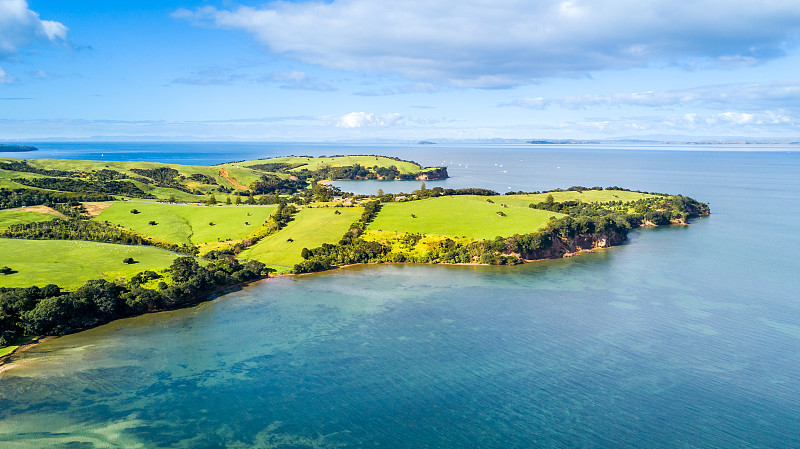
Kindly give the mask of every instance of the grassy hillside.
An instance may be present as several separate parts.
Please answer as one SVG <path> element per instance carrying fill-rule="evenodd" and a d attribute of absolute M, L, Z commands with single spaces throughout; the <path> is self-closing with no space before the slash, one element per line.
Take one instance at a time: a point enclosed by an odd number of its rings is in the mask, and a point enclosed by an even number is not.
<path fill-rule="evenodd" d="M 197 245 L 231 239 L 242 239 L 261 226 L 275 209 L 275 206 L 201 206 L 130 202 L 118 202 L 111 205 L 97 216 L 94 220 L 105 221 L 133 230 L 138 233 L 177 243 L 193 244 Z M 134 209 L 139 210 L 138 215 L 130 212 Z M 157 225 L 150 225 L 149 221 L 155 221 Z"/>
<path fill-rule="evenodd" d="M 553 196 L 554 201 L 559 202 L 569 201 L 598 202 L 602 203 L 613 201 L 621 201 L 625 202 L 638 200 L 644 198 L 657 197 L 655 195 L 619 190 L 585 190 L 581 192 L 577 191 L 568 191 L 545 193 L 530 195 L 506 195 L 502 196 L 503 200 L 507 204 L 518 204 L 526 206 L 532 202 L 542 202 L 549 195 Z"/>
<path fill-rule="evenodd" d="M 455 236 L 464 236 L 475 239 L 489 239 L 498 236 L 507 236 L 532 232 L 544 224 L 553 216 L 560 217 L 558 213 L 537 210 L 529 208 L 530 200 L 523 201 L 519 199 L 511 201 L 504 196 L 485 197 L 481 196 L 465 195 L 434 198 L 411 202 L 385 204 L 374 220 L 366 229 L 373 230 Z M 501 216 L 498 211 L 506 215 Z"/>
<path fill-rule="evenodd" d="M 326 243 L 337 243 L 347 231 L 350 225 L 357 220 L 363 211 L 362 207 L 346 207 L 344 208 L 307 208 L 300 211 L 288 225 L 277 233 L 270 236 L 240 254 L 240 258 L 257 260 L 270 265 L 281 265 L 289 267 L 304 260 L 300 255 L 302 248 L 313 248 Z"/>
<path fill-rule="evenodd" d="M 49 221 L 57 217 L 50 214 L 23 210 L 0 210 L 0 230 L 7 228 L 12 225 L 16 224 L 46 221 Z"/>
<path fill-rule="evenodd" d="M 387 167 L 395 166 L 402 173 L 412 173 L 424 171 L 424 167 L 412 162 L 398 160 L 381 156 L 344 156 L 311 158 L 313 157 L 298 157 L 293 156 L 289 157 L 272 158 L 263 160 L 247 161 L 231 164 L 222 164 L 226 167 L 234 166 L 245 167 L 267 163 L 297 165 L 289 170 L 291 172 L 298 172 L 304 169 L 311 171 L 315 171 L 327 167 L 338 167 L 351 166 L 357 164 L 366 167 Z"/>
<path fill-rule="evenodd" d="M 169 266 L 178 255 L 153 247 L 117 245 L 104 243 L 80 241 L 59 241 L 55 240 L 37 241 L 14 239 L 0 239 L 0 266 L 8 266 L 18 272 L 10 275 L 0 275 L 0 287 L 28 287 L 33 285 L 42 286 L 53 283 L 67 289 L 77 288 L 88 280 L 100 278 L 115 279 L 121 277 L 128 277 L 145 270 L 158 270 Z M 123 259 L 131 257 L 139 263 L 131 264 L 124 264 Z"/>
<path fill-rule="evenodd" d="M 0 188 L 32 188 L 50 191 L 75 192 L 112 195 L 117 198 L 160 199 L 174 198 L 180 201 L 206 201 L 211 194 L 220 195 L 250 190 L 255 194 L 293 194 L 310 195 L 309 182 L 321 179 L 385 179 L 425 177 L 429 179 L 447 177 L 446 168 L 424 168 L 415 163 L 381 156 L 338 156 L 320 158 L 290 157 L 228 163 L 215 166 L 196 166 L 164 163 L 46 159 L 22 159 L 0 158 Z"/>

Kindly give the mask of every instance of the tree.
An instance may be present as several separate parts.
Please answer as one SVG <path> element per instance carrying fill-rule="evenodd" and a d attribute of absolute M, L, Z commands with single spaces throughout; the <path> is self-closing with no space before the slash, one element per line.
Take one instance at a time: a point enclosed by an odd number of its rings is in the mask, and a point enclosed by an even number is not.
<path fill-rule="evenodd" d="M 239 206 L 242 203 L 241 198 L 238 194 L 235 199 L 235 205 Z"/>
<path fill-rule="evenodd" d="M 377 196 L 381 197 L 382 196 L 384 195 L 384 192 L 380 187 L 377 191 Z"/>
<path fill-rule="evenodd" d="M 168 202 L 173 203 L 177 202 L 174 194 L 170 194 L 168 201 Z"/>
<path fill-rule="evenodd" d="M 423 192 L 426 191 L 426 186 L 424 180 L 421 184 L 420 188 L 420 192 L 421 191 Z"/>
<path fill-rule="evenodd" d="M 180 257 L 175 259 L 170 267 L 173 280 L 177 282 L 185 282 L 198 271 L 199 266 L 196 260 L 191 257 Z"/>
<path fill-rule="evenodd" d="M 130 210 L 131 215 L 132 214 L 138 214 L 141 212 L 137 210 L 139 209 L 134 209 L 136 208 Z"/>
<path fill-rule="evenodd" d="M 211 194 L 210 198 L 207 201 L 207 205 L 215 205 L 217 204 L 217 200 L 215 196 L 216 195 Z"/>
<path fill-rule="evenodd" d="M 125 258 L 123 261 L 124 264 L 133 264 L 137 262 L 131 257 L 127 257 L 129 258 Z"/>
<path fill-rule="evenodd" d="M 229 194 L 226 198 L 226 203 L 227 205 L 231 205 L 232 204 L 231 199 Z"/>

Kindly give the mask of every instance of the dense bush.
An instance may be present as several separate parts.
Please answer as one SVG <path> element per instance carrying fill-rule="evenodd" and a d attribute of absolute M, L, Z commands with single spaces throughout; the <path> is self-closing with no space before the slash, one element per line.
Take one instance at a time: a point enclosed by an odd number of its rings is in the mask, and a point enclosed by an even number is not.
<path fill-rule="evenodd" d="M 75 204 L 86 201 L 104 201 L 113 200 L 112 196 L 106 194 L 88 193 L 58 192 L 49 192 L 36 189 L 12 189 L 0 188 L 0 209 L 5 209 L 22 207 L 40 205 L 52 206 L 58 203 L 70 203 Z"/>
<path fill-rule="evenodd" d="M 129 181 L 89 181 L 80 179 L 64 178 L 19 178 L 14 181 L 25 185 L 38 188 L 70 192 L 79 192 L 83 194 L 89 193 L 98 194 L 109 194 L 120 195 L 139 198 L 147 198 L 152 199 L 156 197 L 143 191 L 133 183 Z"/>
<path fill-rule="evenodd" d="M 241 263 L 235 260 L 225 260 L 202 267 L 192 257 L 183 257 L 175 260 L 170 268 L 174 283 L 170 285 L 162 284 L 164 288 L 157 290 L 142 288 L 141 283 L 159 277 L 153 272 L 144 272 L 137 275 L 127 285 L 103 280 L 90 280 L 74 292 L 64 293 L 55 285 L 49 285 L 43 288 L 34 287 L 17 289 L 0 288 L 0 347 L 12 344 L 20 337 L 26 335 L 63 335 L 105 323 L 115 319 L 141 313 L 192 304 L 207 297 L 220 288 L 264 277 L 266 273 L 264 264 L 256 261 Z"/>

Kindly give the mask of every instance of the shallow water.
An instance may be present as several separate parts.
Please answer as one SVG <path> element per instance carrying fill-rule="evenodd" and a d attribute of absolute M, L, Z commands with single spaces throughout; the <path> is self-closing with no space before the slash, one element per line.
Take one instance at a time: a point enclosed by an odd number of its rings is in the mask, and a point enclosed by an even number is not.
<path fill-rule="evenodd" d="M 511 267 L 381 265 L 349 268 L 315 275 L 267 280 L 194 308 L 127 319 L 42 344 L 15 358 L 17 367 L 0 375 L 0 446 L 14 448 L 55 447 L 318 447 L 464 448 L 471 447 L 800 447 L 800 306 L 796 251 L 800 238 L 800 154 L 646 151 L 581 148 L 536 150 L 515 148 L 463 149 L 462 160 L 494 159 L 508 172 L 502 183 L 495 172 L 451 168 L 452 182 L 498 189 L 504 182 L 528 190 L 574 185 L 618 185 L 654 191 L 680 192 L 711 203 L 713 214 L 688 226 L 636 231 L 627 245 L 573 258 Z M 445 150 L 424 148 L 429 159 L 442 157 Z M 535 168 L 514 165 L 521 156 Z"/>

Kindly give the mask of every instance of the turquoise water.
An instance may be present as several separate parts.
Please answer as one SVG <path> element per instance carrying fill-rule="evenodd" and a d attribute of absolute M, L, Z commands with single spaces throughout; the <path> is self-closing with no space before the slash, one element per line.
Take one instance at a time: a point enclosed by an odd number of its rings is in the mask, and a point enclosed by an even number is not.
<path fill-rule="evenodd" d="M 636 231 L 627 245 L 579 257 L 506 268 L 393 265 L 355 267 L 303 277 L 270 279 L 193 308 L 128 319 L 45 343 L 15 358 L 16 367 L 0 375 L 0 448 L 182 447 L 239 448 L 251 447 L 518 448 L 540 447 L 769 448 L 800 447 L 800 281 L 796 251 L 800 244 L 800 154 L 792 152 L 697 152 L 579 147 L 534 149 L 518 146 L 481 148 L 419 148 L 396 149 L 398 156 L 433 160 L 452 156 L 449 184 L 533 190 L 574 185 L 618 185 L 647 190 L 684 193 L 711 204 L 713 215 L 687 226 Z"/>

